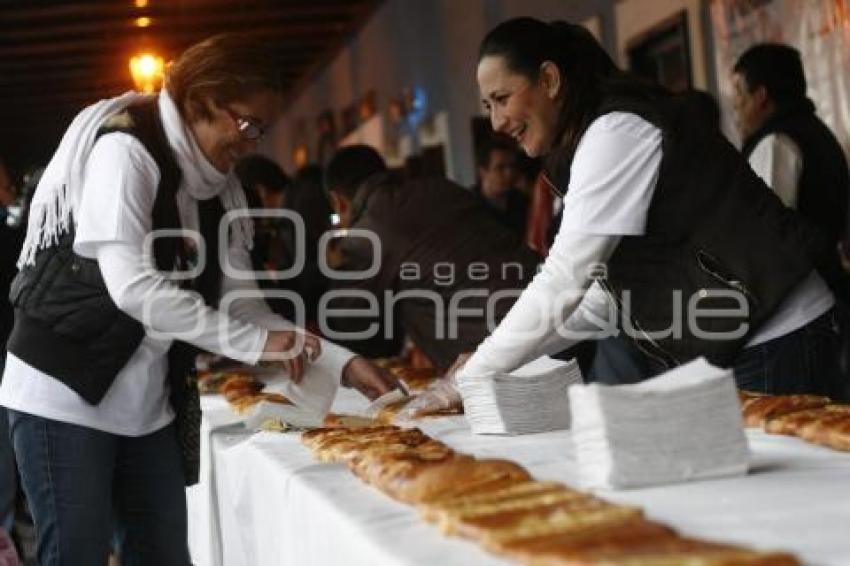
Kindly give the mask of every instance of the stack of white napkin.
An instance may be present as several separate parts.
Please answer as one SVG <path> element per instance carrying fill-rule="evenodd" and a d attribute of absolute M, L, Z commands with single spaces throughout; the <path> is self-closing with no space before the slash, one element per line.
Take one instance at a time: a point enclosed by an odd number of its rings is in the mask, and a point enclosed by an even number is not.
<path fill-rule="evenodd" d="M 594 384 L 571 387 L 569 393 L 572 416 L 572 435 L 582 483 L 588 487 L 615 489 L 664 484 L 698 479 L 745 474 L 748 468 L 749 453 L 732 371 L 715 367 L 701 358 L 642 383 L 616 386 Z"/>
<path fill-rule="evenodd" d="M 508 374 L 486 377 L 464 376 L 457 379 L 458 389 L 463 399 L 465 416 L 474 434 L 527 434 L 568 428 L 570 424 L 569 400 L 567 390 L 570 385 L 583 382 L 581 373 L 575 361 L 563 362 L 546 357 L 542 357 Z"/>

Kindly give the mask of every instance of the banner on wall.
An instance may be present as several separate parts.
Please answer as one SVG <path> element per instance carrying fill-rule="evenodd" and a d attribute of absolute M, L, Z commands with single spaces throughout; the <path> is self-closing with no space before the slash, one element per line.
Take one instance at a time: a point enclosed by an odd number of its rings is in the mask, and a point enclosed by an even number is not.
<path fill-rule="evenodd" d="M 711 0 L 711 11 L 716 47 L 715 52 L 719 94 L 724 118 L 724 130 L 731 139 L 740 142 L 733 124 L 731 70 L 740 54 L 754 44 L 762 42 L 780 42 L 795 46 L 801 53 L 808 85 L 808 95 L 815 103 L 818 115 L 833 131 L 847 154 L 850 155 L 850 0 Z"/>

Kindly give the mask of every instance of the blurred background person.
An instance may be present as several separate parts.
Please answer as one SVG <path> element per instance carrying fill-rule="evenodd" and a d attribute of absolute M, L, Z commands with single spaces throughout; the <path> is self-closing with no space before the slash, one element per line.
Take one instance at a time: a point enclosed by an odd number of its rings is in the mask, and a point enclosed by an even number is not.
<path fill-rule="evenodd" d="M 381 242 L 381 257 L 375 259 L 370 241 L 362 237 L 340 238 L 341 270 L 364 270 L 377 262 L 377 273 L 354 280 L 333 280 L 331 289 L 364 292 L 377 299 L 378 309 L 374 316 L 333 318 L 328 322 L 333 331 L 351 333 L 374 327 L 373 336 L 367 340 L 345 340 L 344 344 L 356 351 L 375 357 L 397 354 L 404 333 L 420 348 L 438 370 L 445 371 L 460 353 L 469 351 L 488 334 L 486 307 L 488 297 L 498 291 L 513 291 L 494 304 L 495 321 L 501 320 L 520 291 L 531 281 L 541 258 L 521 243 L 521 239 L 491 215 L 476 197 L 449 180 L 436 177 L 407 180 L 388 170 L 381 156 L 372 148 L 364 145 L 343 147 L 331 159 L 325 171 L 325 184 L 340 220 L 340 227 L 371 230 Z M 334 309 L 366 309 L 370 304 L 359 297 L 335 298 L 328 306 Z M 448 335 L 446 321 L 457 321 L 457 335 Z M 397 297 L 392 307 L 387 304 L 386 291 Z M 464 293 L 471 293 L 451 309 L 455 297 L 463 297 Z M 469 309 L 462 316 L 458 309 Z"/>
<path fill-rule="evenodd" d="M 295 293 L 304 304 L 304 324 L 315 330 L 319 300 L 329 284 L 327 278 L 319 269 L 317 259 L 319 238 L 331 227 L 332 209 L 322 185 L 322 169 L 314 164 L 298 169 L 294 179 L 289 178 L 277 163 L 263 156 L 254 155 L 241 160 L 236 168 L 236 172 L 254 202 L 252 206 L 269 210 L 287 210 L 297 215 L 305 228 L 300 242 L 292 219 L 285 217 L 255 218 L 255 245 L 252 251 L 252 262 L 255 270 L 263 272 L 270 278 L 257 281 L 262 289 L 283 290 Z M 276 313 L 290 320 L 296 320 L 296 309 L 292 300 L 268 295 L 266 301 Z M 298 253 L 303 257 L 303 266 L 298 272 L 282 278 L 279 272 L 291 269 L 295 264 Z"/>
<path fill-rule="evenodd" d="M 807 84 L 800 54 L 796 49 L 787 45 L 766 43 L 752 46 L 740 56 L 733 68 L 732 80 L 734 89 L 733 104 L 737 127 L 743 141 L 742 152 L 753 169 L 789 208 L 793 208 L 824 232 L 834 248 L 844 237 L 847 227 L 848 194 L 850 183 L 847 160 L 835 136 L 816 114 L 814 104 L 806 95 Z M 838 265 L 838 258 L 832 254 L 820 263 L 819 271 L 842 303 L 850 304 L 847 282 Z"/>
<path fill-rule="evenodd" d="M 486 141 L 476 156 L 479 182 L 473 189 L 496 219 L 522 239 L 525 235 L 529 203 L 528 197 L 516 187 L 519 175 L 516 143 L 511 140 L 496 136 Z"/>
<path fill-rule="evenodd" d="M 252 269 L 264 275 L 256 281 L 261 289 L 277 290 L 282 287 L 276 273 L 292 266 L 295 252 L 295 232 L 291 220 L 283 217 L 263 217 L 255 216 L 253 220 L 255 229 L 254 244 L 251 253 Z M 259 155 L 251 155 L 239 161 L 235 168 L 235 172 L 246 192 L 246 197 L 251 208 L 270 210 L 282 210 L 287 204 L 287 193 L 291 192 L 292 181 L 284 172 L 278 164 L 266 157 Z M 290 320 L 295 320 L 295 309 L 290 300 L 266 295 L 265 299 L 274 312 Z"/>
<path fill-rule="evenodd" d="M 311 164 L 301 168 L 296 172 L 288 199 L 288 208 L 299 214 L 304 223 L 305 230 L 304 247 L 304 267 L 287 285 L 301 296 L 306 308 L 306 316 L 308 327 L 317 331 L 318 307 L 322 296 L 329 287 L 329 280 L 319 267 L 319 254 L 324 252 L 318 246 L 320 237 L 331 229 L 334 212 L 327 193 L 323 185 L 323 170 L 319 165 Z"/>
<path fill-rule="evenodd" d="M 0 214 L 2 214 L 4 223 L 6 218 L 8 207 L 14 204 L 16 197 L 16 192 L 12 174 L 4 162 L 0 159 Z"/>
<path fill-rule="evenodd" d="M 15 266 L 23 240 L 22 229 L 11 226 L 8 221 L 11 217 L 8 209 L 17 201 L 12 174 L 0 158 L 0 340 L 4 346 L 12 329 L 14 318 L 13 309 L 8 299 L 11 282 L 16 272 Z M 10 535 L 14 535 L 16 501 L 18 485 L 14 454 L 9 434 L 7 412 L 5 407 L 0 406 L 0 528 Z M 0 356 L 0 381 L 5 363 L 5 356 Z"/>
<path fill-rule="evenodd" d="M 850 175 L 846 158 L 836 137 L 816 114 L 814 103 L 806 96 L 807 84 L 800 54 L 797 49 L 783 44 L 765 43 L 752 46 L 741 55 L 733 67 L 732 81 L 734 89 L 733 105 L 737 127 L 743 141 L 742 151 L 753 170 L 777 195 L 787 207 L 794 209 L 824 233 L 832 246 L 817 262 L 818 271 L 835 296 L 836 306 L 833 333 L 840 352 L 841 371 L 846 376 L 850 375 L 850 276 L 841 266 L 842 243 L 847 236 L 848 193 L 850 189 Z M 850 397 L 850 380 L 845 379 L 843 397 Z M 812 304 L 816 299 L 813 291 L 805 300 Z"/>
<path fill-rule="evenodd" d="M 514 184 L 517 190 L 530 199 L 533 193 L 533 189 L 542 168 L 542 162 L 538 159 L 530 158 L 521 151 L 516 149 L 515 154 L 517 158 L 516 165 L 517 173 Z"/>

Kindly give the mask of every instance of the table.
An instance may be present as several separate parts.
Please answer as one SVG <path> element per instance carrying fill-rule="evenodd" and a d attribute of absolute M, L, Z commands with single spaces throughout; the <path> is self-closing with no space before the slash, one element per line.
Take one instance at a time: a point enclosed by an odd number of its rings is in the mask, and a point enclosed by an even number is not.
<path fill-rule="evenodd" d="M 328 565 L 426 565 L 457 566 L 507 564 L 468 541 L 443 537 L 436 528 L 419 519 L 414 508 L 396 502 L 359 481 L 341 464 L 318 464 L 300 443 L 300 435 L 264 432 L 252 434 L 235 424 L 222 399 L 204 399 L 209 461 L 202 463 L 202 483 L 190 489 L 190 544 L 195 565 L 202 566 Z M 597 491 L 598 495 L 616 502 L 640 505 L 650 518 L 663 521 L 685 534 L 758 548 L 791 550 L 808 564 L 827 566 L 850 565 L 850 455 L 808 444 L 798 439 L 747 431 L 754 462 L 749 476 L 626 491 Z M 477 456 L 509 458 L 527 467 L 536 478 L 556 480 L 578 487 L 575 461 L 567 430 L 516 437 L 472 436 L 462 416 L 422 422 L 422 430 L 455 448 Z M 334 405 L 337 412 L 355 412 L 365 407 L 365 400 L 344 389 Z"/>

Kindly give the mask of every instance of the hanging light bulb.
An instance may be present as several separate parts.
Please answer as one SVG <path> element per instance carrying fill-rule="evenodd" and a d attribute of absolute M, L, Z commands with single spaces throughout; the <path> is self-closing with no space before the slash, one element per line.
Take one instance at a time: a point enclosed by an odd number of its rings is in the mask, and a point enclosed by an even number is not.
<path fill-rule="evenodd" d="M 131 57 L 129 64 L 130 72 L 136 87 L 139 91 L 146 92 L 153 92 L 159 89 L 163 81 L 165 64 L 163 58 L 150 53 L 142 53 L 135 56 Z"/>

